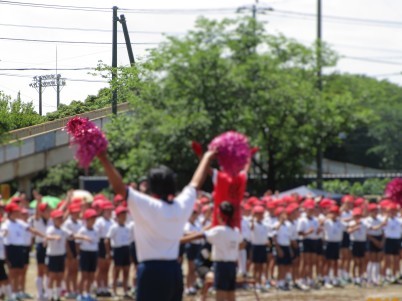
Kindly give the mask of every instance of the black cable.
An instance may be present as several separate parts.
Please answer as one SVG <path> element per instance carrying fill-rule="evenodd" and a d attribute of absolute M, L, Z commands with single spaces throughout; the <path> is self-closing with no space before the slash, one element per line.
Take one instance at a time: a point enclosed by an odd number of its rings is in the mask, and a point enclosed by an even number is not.
<path fill-rule="evenodd" d="M 56 69 L 54 68 L 0 68 L 0 71 L 33 71 L 37 70 L 42 71 L 51 71 Z M 97 68 L 85 67 L 81 67 L 77 68 L 57 68 L 58 71 L 71 71 L 88 70 L 94 70 Z"/>

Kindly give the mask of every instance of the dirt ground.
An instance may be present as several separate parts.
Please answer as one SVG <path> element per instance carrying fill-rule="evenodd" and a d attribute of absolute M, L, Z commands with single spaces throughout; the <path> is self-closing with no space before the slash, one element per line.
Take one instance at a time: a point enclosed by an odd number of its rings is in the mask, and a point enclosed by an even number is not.
<path fill-rule="evenodd" d="M 308 292 L 303 292 L 295 291 L 287 292 L 277 291 L 272 289 L 268 292 L 259 294 L 259 300 L 280 301 L 361 301 L 402 301 L 402 285 L 389 285 L 389 286 L 370 288 L 357 288 L 353 286 L 348 286 L 344 288 L 324 289 L 316 290 Z M 31 258 L 31 263 L 28 271 L 27 282 L 27 292 L 34 296 L 36 295 L 35 281 L 36 277 L 36 267 L 35 260 Z M 253 292 L 251 291 L 238 290 L 236 294 L 236 300 L 245 301 L 257 300 Z M 187 297 L 183 299 L 186 301 L 200 301 L 199 295 L 194 297 Z M 214 295 L 210 294 L 207 300 L 215 300 Z M 159 301 L 157 300 L 148 300 L 151 301 Z"/>

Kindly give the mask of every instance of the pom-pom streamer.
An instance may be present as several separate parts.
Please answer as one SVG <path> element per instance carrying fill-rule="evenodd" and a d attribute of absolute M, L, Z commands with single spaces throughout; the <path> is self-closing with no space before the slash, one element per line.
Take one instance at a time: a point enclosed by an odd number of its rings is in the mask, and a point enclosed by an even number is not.
<path fill-rule="evenodd" d="M 385 189 L 385 193 L 386 197 L 400 205 L 402 205 L 402 178 L 395 178 L 388 183 Z"/>
<path fill-rule="evenodd" d="M 66 130 L 71 137 L 70 142 L 70 146 L 76 147 L 75 157 L 81 167 L 88 168 L 90 164 L 96 155 L 106 150 L 107 148 L 108 142 L 103 132 L 92 122 L 85 118 L 78 117 L 74 117 L 68 121 L 66 126 Z"/>

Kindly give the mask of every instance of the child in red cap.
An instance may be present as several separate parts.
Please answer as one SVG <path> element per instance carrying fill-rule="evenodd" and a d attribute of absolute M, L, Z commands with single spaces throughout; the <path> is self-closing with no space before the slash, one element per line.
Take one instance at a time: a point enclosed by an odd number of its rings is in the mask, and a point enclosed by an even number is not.
<path fill-rule="evenodd" d="M 89 241 L 81 241 L 80 246 L 79 262 L 81 278 L 79 285 L 80 294 L 77 298 L 77 301 L 92 301 L 96 299 L 91 296 L 91 286 L 95 280 L 95 271 L 96 273 L 98 255 L 97 254 L 99 246 L 100 237 L 98 232 L 94 228 L 95 220 L 96 222 L 97 212 L 93 209 L 86 209 L 83 215 L 83 219 L 85 220 L 85 225 L 82 226 L 78 232 L 78 234 L 89 238 Z"/>
<path fill-rule="evenodd" d="M 120 206 L 115 209 L 116 218 L 116 222 L 110 228 L 107 234 L 106 245 L 106 251 L 109 256 L 112 250 L 114 266 L 113 273 L 113 290 L 114 296 L 117 296 L 117 282 L 121 271 L 123 274 L 123 280 L 124 298 L 129 299 L 131 298 L 129 294 L 128 284 L 128 280 L 130 265 L 130 243 L 132 240 L 132 230 L 129 225 L 126 224 L 126 219 L 128 210 L 127 207 Z"/>

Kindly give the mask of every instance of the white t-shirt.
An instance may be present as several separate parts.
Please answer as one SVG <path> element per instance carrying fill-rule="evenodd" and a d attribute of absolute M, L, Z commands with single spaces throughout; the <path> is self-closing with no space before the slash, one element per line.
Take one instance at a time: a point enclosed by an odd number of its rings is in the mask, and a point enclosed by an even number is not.
<path fill-rule="evenodd" d="M 348 231 L 347 230 L 347 226 L 348 226 L 350 221 L 352 220 L 350 220 L 352 217 L 352 211 L 342 211 L 340 216 L 341 220 L 341 221 L 345 226 L 345 228 L 344 232 Z"/>
<path fill-rule="evenodd" d="M 276 231 L 274 226 L 278 221 L 277 217 L 269 216 L 271 215 L 266 215 L 263 221 L 263 223 L 267 226 L 268 230 L 268 237 L 272 238 L 273 237 L 276 235 Z"/>
<path fill-rule="evenodd" d="M 129 229 L 130 229 L 131 233 L 131 239 L 130 243 L 135 242 L 135 236 L 134 232 L 135 222 L 131 219 L 130 221 L 126 221 L 126 224 Z"/>
<path fill-rule="evenodd" d="M 46 235 L 57 236 L 61 238 L 57 240 L 49 239 L 47 242 L 46 254 L 50 256 L 58 256 L 65 255 L 66 253 L 66 245 L 67 239 L 73 234 L 69 232 L 64 228 L 57 228 L 53 225 L 52 225 L 48 227 L 46 231 Z"/>
<path fill-rule="evenodd" d="M 220 225 L 212 228 L 204 232 L 207 241 L 212 244 L 212 260 L 217 261 L 232 262 L 237 261 L 239 252 L 239 246 L 243 239 L 239 229 L 235 228 L 236 229 L 226 226 Z"/>
<path fill-rule="evenodd" d="M 117 223 L 113 223 L 111 227 L 109 228 L 109 232 L 107 233 L 107 237 L 110 241 L 110 243 L 113 248 L 116 248 L 125 246 L 129 246 L 132 241 L 133 241 L 132 234 L 132 230 L 131 226 L 126 224 L 122 226 L 120 225 L 116 222 Z"/>
<path fill-rule="evenodd" d="M 184 225 L 191 215 L 197 194 L 195 188 L 191 186 L 187 186 L 171 203 L 156 199 L 133 189 L 129 187 L 127 199 L 129 209 L 135 222 L 134 232 L 135 234 L 137 255 L 139 262 L 150 260 L 174 260 L 178 258 L 179 250 L 179 241 L 183 234 Z"/>
<path fill-rule="evenodd" d="M 5 258 L 5 250 L 4 237 L 5 231 L 4 233 L 2 229 L 1 231 L 0 236 L 0 260 L 4 260 Z"/>
<path fill-rule="evenodd" d="M 88 229 L 86 226 L 82 226 L 78 232 L 79 235 L 83 235 L 88 237 L 91 241 L 90 242 L 82 240 L 79 240 L 80 250 L 87 251 L 91 251 L 93 252 L 98 251 L 98 246 L 100 238 L 99 235 L 98 231 L 94 229 Z"/>
<path fill-rule="evenodd" d="M 200 232 L 202 231 L 202 227 L 201 227 L 196 223 L 192 224 L 194 223 L 187 222 L 184 227 L 184 234 L 188 234 L 196 232 Z M 195 240 L 190 243 L 194 244 L 198 244 L 199 245 L 204 243 L 204 240 L 202 239 L 198 240 Z"/>
<path fill-rule="evenodd" d="M 254 221 L 254 227 L 251 231 L 251 238 L 250 242 L 254 245 L 266 245 L 268 242 L 268 226 L 262 222 L 260 222 Z"/>
<path fill-rule="evenodd" d="M 102 216 L 97 218 L 95 224 L 94 223 L 94 228 L 99 234 L 102 239 L 106 238 L 110 228 L 112 226 L 113 222 L 111 219 L 108 220 Z"/>
<path fill-rule="evenodd" d="M 23 234 L 23 238 L 24 242 L 23 245 L 26 246 L 30 246 L 32 245 L 32 241 L 33 235 L 30 231 L 24 231 Z"/>
<path fill-rule="evenodd" d="M 49 220 L 45 221 L 44 219 L 40 217 L 37 219 L 34 218 L 36 217 L 32 217 L 30 221 L 31 226 L 35 229 L 45 235 L 47 227 L 53 224 L 51 220 Z M 44 241 L 44 239 L 43 238 L 39 236 L 35 236 L 35 243 L 43 243 Z"/>
<path fill-rule="evenodd" d="M 386 238 L 395 239 L 400 239 L 402 234 L 402 223 L 400 219 L 395 217 L 396 218 L 388 218 L 386 225 L 384 227 L 384 234 Z"/>
<path fill-rule="evenodd" d="M 78 232 L 83 225 L 82 221 L 81 220 L 77 220 L 75 221 L 70 217 L 64 222 L 62 227 L 70 233 L 78 233 Z"/>
<path fill-rule="evenodd" d="M 294 237 L 294 227 L 292 223 L 288 221 L 286 221 L 280 225 L 276 232 L 276 236 L 277 240 L 279 246 L 290 246 L 292 238 L 293 235 Z M 279 222 L 278 222 L 274 225 L 275 229 L 279 224 Z"/>
<path fill-rule="evenodd" d="M 362 221 L 361 221 L 359 225 L 359 229 L 351 233 L 350 234 L 350 240 L 353 241 L 363 242 L 367 240 L 367 231 L 368 229 L 366 224 Z M 356 221 L 352 221 L 349 223 L 349 227 L 352 227 L 356 225 Z"/>
<path fill-rule="evenodd" d="M 313 232 L 305 236 L 303 236 L 303 239 L 319 239 L 320 237 L 319 233 L 317 233 L 319 226 L 318 218 L 314 217 L 309 218 L 306 216 L 300 218 L 297 227 L 297 231 L 300 232 L 305 233 L 309 231 L 313 228 L 314 230 Z"/>
<path fill-rule="evenodd" d="M 250 241 L 251 239 L 250 218 L 243 216 L 241 222 L 241 231 L 242 235 L 246 241 Z"/>
<path fill-rule="evenodd" d="M 326 219 L 323 225 L 324 239 L 329 242 L 341 242 L 343 238 L 343 233 L 346 227 L 345 226 L 338 218 L 334 221 L 331 219 Z"/>
<path fill-rule="evenodd" d="M 379 225 L 384 221 L 382 221 L 378 218 L 374 218 L 370 216 L 366 218 L 365 217 L 364 222 L 368 228 L 367 234 L 373 236 L 381 236 L 383 232 L 383 229 L 374 230 L 369 228 L 374 227 Z"/>
<path fill-rule="evenodd" d="M 5 232 L 4 241 L 7 245 L 24 246 L 24 236 L 26 231 L 30 228 L 29 224 L 28 224 L 23 221 L 18 219 L 18 220 L 13 221 L 11 220 L 7 220 L 2 226 L 2 228 Z"/>

